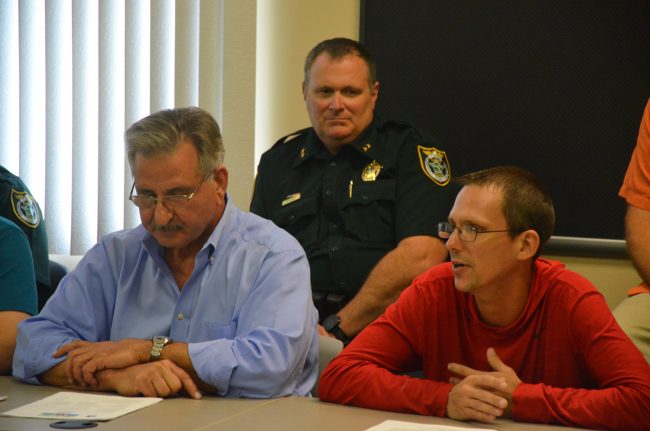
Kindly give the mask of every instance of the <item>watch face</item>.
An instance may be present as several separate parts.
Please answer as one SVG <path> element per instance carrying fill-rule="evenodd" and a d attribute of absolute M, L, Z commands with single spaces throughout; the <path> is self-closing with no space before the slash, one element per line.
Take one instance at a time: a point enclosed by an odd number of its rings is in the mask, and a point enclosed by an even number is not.
<path fill-rule="evenodd" d="M 331 332 L 331 330 L 338 326 L 340 322 L 340 319 L 338 315 L 333 314 L 333 315 L 328 316 L 323 322 L 323 326 L 326 331 Z"/>
<path fill-rule="evenodd" d="M 154 337 L 153 338 L 153 342 L 158 345 L 164 346 L 165 345 L 169 342 L 169 338 L 165 336 L 156 336 Z"/>

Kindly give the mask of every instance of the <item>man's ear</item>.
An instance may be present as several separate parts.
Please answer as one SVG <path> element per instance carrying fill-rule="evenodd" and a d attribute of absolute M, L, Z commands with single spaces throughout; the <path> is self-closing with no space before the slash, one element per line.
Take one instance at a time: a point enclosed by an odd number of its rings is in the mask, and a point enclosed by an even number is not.
<path fill-rule="evenodd" d="M 375 81 L 371 89 L 371 96 L 372 94 L 376 101 L 376 99 L 378 96 L 380 85 L 379 81 Z"/>
<path fill-rule="evenodd" d="M 227 169 L 223 164 L 214 170 L 213 177 L 215 182 L 217 186 L 217 190 L 225 193 L 227 191 L 228 181 L 228 173 Z"/>
<path fill-rule="evenodd" d="M 518 250 L 518 258 L 521 260 L 527 260 L 533 258 L 536 254 L 539 248 L 540 244 L 540 239 L 538 233 L 534 230 L 530 229 L 523 232 L 518 236 L 517 240 L 519 249 Z"/>
<path fill-rule="evenodd" d="M 303 81 L 301 85 L 302 94 L 303 96 L 303 100 L 306 100 L 307 93 L 306 92 L 307 90 L 305 81 Z"/>

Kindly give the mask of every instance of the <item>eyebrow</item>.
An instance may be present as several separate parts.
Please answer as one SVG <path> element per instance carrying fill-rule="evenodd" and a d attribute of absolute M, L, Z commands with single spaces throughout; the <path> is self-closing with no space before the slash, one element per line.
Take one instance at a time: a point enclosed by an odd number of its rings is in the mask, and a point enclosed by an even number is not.
<path fill-rule="evenodd" d="M 449 217 L 447 221 L 451 224 L 452 224 L 456 226 L 465 226 L 469 225 L 480 229 L 485 229 L 485 226 L 470 219 L 460 223 L 453 222 L 451 217 Z"/>
<path fill-rule="evenodd" d="M 179 186 L 167 190 L 163 192 L 162 196 L 174 195 L 181 194 L 186 194 L 183 192 L 191 191 L 193 187 L 189 186 Z M 159 196 L 153 193 L 153 190 L 147 188 L 139 189 L 136 184 L 135 190 L 137 194 L 143 194 Z"/>

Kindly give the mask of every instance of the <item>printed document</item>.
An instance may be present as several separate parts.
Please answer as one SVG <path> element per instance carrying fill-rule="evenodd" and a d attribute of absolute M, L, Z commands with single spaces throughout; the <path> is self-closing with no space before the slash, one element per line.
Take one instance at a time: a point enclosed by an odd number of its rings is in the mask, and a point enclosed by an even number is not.
<path fill-rule="evenodd" d="M 443 425 L 427 424 L 423 424 L 391 420 L 387 420 L 377 425 L 367 429 L 366 431 L 497 431 L 493 429 L 467 427 L 460 427 Z"/>
<path fill-rule="evenodd" d="M 45 398 L 5 412 L 0 413 L 5 416 L 65 420 L 79 420 L 106 421 L 160 402 L 163 398 L 143 397 L 124 397 L 116 395 L 107 395 L 71 392 L 59 392 Z"/>

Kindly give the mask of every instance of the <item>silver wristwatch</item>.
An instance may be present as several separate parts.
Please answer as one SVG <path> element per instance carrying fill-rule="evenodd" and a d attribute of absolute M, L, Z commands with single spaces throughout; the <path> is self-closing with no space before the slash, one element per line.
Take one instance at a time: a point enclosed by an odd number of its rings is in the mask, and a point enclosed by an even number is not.
<path fill-rule="evenodd" d="M 154 361 L 159 360 L 163 348 L 168 344 L 172 342 L 171 338 L 164 336 L 154 336 L 152 339 L 153 345 L 150 354 L 150 361 Z"/>

